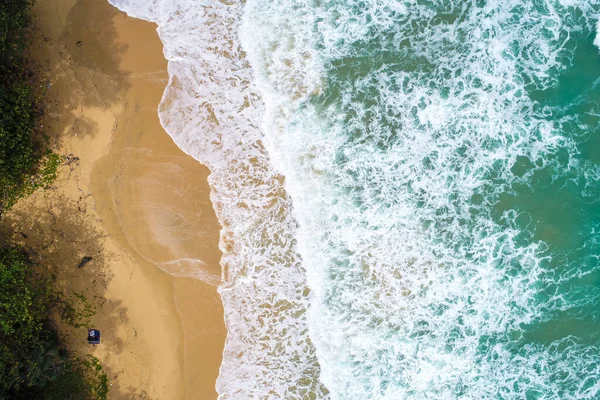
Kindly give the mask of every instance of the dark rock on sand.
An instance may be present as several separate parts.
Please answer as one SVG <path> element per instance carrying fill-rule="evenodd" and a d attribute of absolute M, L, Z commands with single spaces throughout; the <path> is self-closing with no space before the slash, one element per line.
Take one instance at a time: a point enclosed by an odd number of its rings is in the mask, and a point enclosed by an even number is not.
<path fill-rule="evenodd" d="M 78 266 L 78 268 L 82 268 L 84 266 L 94 258 L 87 256 L 84 256 Z"/>

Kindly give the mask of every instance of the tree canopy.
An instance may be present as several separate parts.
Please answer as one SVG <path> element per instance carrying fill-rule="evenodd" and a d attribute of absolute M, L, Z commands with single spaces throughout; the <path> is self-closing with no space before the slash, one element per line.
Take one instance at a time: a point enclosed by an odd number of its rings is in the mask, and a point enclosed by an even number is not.
<path fill-rule="evenodd" d="M 54 278 L 43 265 L 35 265 L 23 248 L 8 242 L 6 238 L 0 237 L 0 399 L 85 400 L 105 399 L 108 391 L 107 377 L 96 358 L 91 356 L 82 359 L 74 356 L 67 351 L 54 324 L 53 316 L 61 315 L 68 324 L 77 325 L 77 310 L 61 296 L 54 286 Z M 29 45 L 30 5 L 29 0 L 1 0 L 0 5 L 0 223 L 4 214 L 18 199 L 31 193 L 35 188 L 46 185 L 55 177 L 60 157 L 47 151 L 45 143 L 36 132 L 38 117 L 32 74 L 28 69 L 27 50 Z"/>
<path fill-rule="evenodd" d="M 28 67 L 27 57 L 28 41 L 28 30 L 30 25 L 29 6 L 28 0 L 3 0 L 0 4 L 0 215 L 19 198 L 30 193 L 44 181 L 44 161 L 56 165 L 57 157 L 44 158 L 48 154 L 40 135 L 36 134 L 37 113 L 34 92 L 31 82 L 31 73 Z"/>

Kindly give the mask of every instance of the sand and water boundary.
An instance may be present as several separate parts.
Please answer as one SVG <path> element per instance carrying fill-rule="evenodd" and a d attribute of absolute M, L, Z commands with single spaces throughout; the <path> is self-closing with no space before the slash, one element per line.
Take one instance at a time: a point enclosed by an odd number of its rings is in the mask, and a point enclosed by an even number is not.
<path fill-rule="evenodd" d="M 35 33 L 34 63 L 43 83 L 44 115 L 40 122 L 55 144 L 55 151 L 69 159 L 59 169 L 59 177 L 51 189 L 38 192 L 18 204 L 6 219 L 5 230 L 56 271 L 58 283 L 66 293 L 83 294 L 96 311 L 91 323 L 102 332 L 103 344 L 92 348 L 85 341 L 85 328 L 62 327 L 70 348 L 80 354 L 91 353 L 99 358 L 109 374 L 110 399 L 209 399 L 217 397 L 215 387 L 226 333 L 221 302 L 216 287 L 220 275 L 219 226 L 209 198 L 208 169 L 181 151 L 160 126 L 157 110 L 168 76 L 156 25 L 128 17 L 103 0 L 37 0 L 34 5 Z M 192 268 L 202 267 L 204 281 L 165 273 L 160 267 L 175 273 L 189 273 L 189 260 L 193 260 Z M 84 255 L 94 259 L 81 269 L 76 267 Z"/>

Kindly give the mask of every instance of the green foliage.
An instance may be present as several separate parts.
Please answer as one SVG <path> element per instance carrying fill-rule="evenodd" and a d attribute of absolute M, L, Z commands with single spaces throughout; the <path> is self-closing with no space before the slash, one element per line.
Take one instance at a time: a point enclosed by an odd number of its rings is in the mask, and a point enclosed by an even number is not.
<path fill-rule="evenodd" d="M 20 198 L 29 194 L 39 187 L 46 187 L 56 175 L 56 168 L 59 163 L 59 156 L 45 151 L 45 144 L 36 133 L 37 115 L 33 89 L 29 79 L 30 73 L 27 66 L 26 54 L 27 46 L 27 29 L 29 25 L 29 2 L 25 0 L 1 0 L 0 5 L 0 215 Z"/>
<path fill-rule="evenodd" d="M 75 328 L 90 326 L 91 322 L 91 317 L 95 315 L 95 311 L 91 304 L 87 300 L 84 295 L 72 291 L 72 295 L 69 299 L 61 298 L 57 308 L 62 321 Z"/>
<path fill-rule="evenodd" d="M 57 177 L 57 173 L 59 165 L 64 161 L 64 157 L 58 154 L 48 151 L 42 161 L 41 167 L 36 179 L 34 179 L 36 189 L 40 187 L 43 188 L 47 188 L 54 182 Z"/>
<path fill-rule="evenodd" d="M 42 279 L 32 279 L 31 264 L 23 252 L 15 248 L 0 249 L 0 354 L 0 393 L 15 393 L 22 389 L 46 385 L 48 371 L 64 371 L 65 361 L 58 350 L 56 336 L 48 328 L 48 315 L 55 296 L 49 281 Z"/>
<path fill-rule="evenodd" d="M 0 355 L 0 388 L 10 391 L 18 390 L 22 386 L 33 386 L 43 384 L 44 371 L 50 369 L 63 369 L 62 361 L 57 352 L 53 349 L 55 340 L 44 328 L 50 306 L 54 297 L 53 292 L 47 282 L 41 279 L 32 281 L 30 270 L 31 265 L 24 254 L 17 249 L 9 248 L 0 251 Z"/>
<path fill-rule="evenodd" d="M 36 144 L 33 139 L 34 135 L 35 115 L 31 95 L 31 89 L 27 87 L 12 87 L 0 86 L 0 207 L 7 210 L 21 194 L 26 185 L 29 176 L 33 175 L 40 158 L 36 151 Z"/>
<path fill-rule="evenodd" d="M 94 398 L 101 399 L 106 399 L 108 395 L 109 387 L 107 374 L 104 371 L 98 359 L 92 355 L 88 355 L 88 359 L 83 362 L 84 369 L 83 372 L 86 377 L 86 381 L 90 386 L 90 391 Z"/>
<path fill-rule="evenodd" d="M 85 304 L 83 308 L 71 305 L 54 289 L 52 279 L 43 274 L 36 274 L 34 266 L 21 248 L 0 248 L 0 399 L 76 399 L 80 400 L 93 399 L 105 399 L 108 391 L 108 379 L 96 358 L 91 356 L 83 360 L 72 357 L 61 345 L 59 338 L 50 318 L 53 312 L 66 307 L 70 310 L 68 324 L 81 325 L 76 317 L 83 316 L 89 319 L 91 310 L 81 295 L 74 296 Z"/>
<path fill-rule="evenodd" d="M 88 354 L 87 359 L 77 359 L 71 362 L 69 372 L 59 375 L 55 381 L 44 390 L 43 397 L 44 400 L 75 400 L 86 399 L 103 400 L 107 398 L 109 387 L 108 382 L 108 378 L 97 358 Z"/>
<path fill-rule="evenodd" d="M 0 399 L 83 400 L 100 400 L 108 398 L 108 379 L 97 358 L 90 356 L 84 359 L 74 357 L 65 350 L 52 320 L 51 315 L 60 315 L 68 325 L 78 327 L 89 324 L 93 311 L 83 296 L 75 293 L 69 298 L 62 297 L 54 288 L 53 278 L 46 272 L 33 264 L 22 248 L 15 247 L 0 240 Z M 37 116 L 35 95 L 27 66 L 29 14 L 30 0 L 0 0 L 0 216 L 20 198 L 28 195 L 38 188 L 47 188 L 55 180 L 58 167 L 63 160 L 60 156 L 46 150 L 47 145 L 36 131 Z"/>
<path fill-rule="evenodd" d="M 28 0 L 3 0 L 0 4 L 0 84 L 4 85 L 12 79 L 10 78 L 19 77 L 22 81 L 25 72 L 23 68 L 24 62 L 24 53 L 28 44 L 26 35 L 30 22 L 30 17 L 29 10 L 30 4 Z"/>
<path fill-rule="evenodd" d="M 30 175 L 22 175 L 20 179 L 13 179 L 6 176 L 0 176 L 0 215 L 14 205 L 18 199 L 31 195 L 36 190 L 41 188 L 48 189 L 57 177 L 58 166 L 64 161 L 64 157 L 58 154 L 48 151 L 44 158 L 38 161 L 36 165 L 38 169 L 37 173 L 30 171 Z M 0 167 L 0 173 L 2 172 Z"/>

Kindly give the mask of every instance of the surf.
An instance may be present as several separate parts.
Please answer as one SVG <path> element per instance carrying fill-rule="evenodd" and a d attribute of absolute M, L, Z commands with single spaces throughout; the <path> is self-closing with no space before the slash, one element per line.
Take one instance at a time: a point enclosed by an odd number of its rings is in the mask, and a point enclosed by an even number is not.
<path fill-rule="evenodd" d="M 216 2 L 157 2 L 113 1 L 128 14 L 157 22 L 171 76 L 159 110 L 162 125 L 181 148 L 211 169 L 212 200 L 222 226 L 223 277 L 220 289 L 229 333 L 217 388 L 221 398 L 409 399 L 414 398 L 596 398 L 599 392 L 598 331 L 593 311 L 600 304 L 596 234 L 600 218 L 595 199 L 600 187 L 596 150 L 598 126 L 597 22 L 600 4 L 592 1 L 516 2 L 278 1 Z"/>

